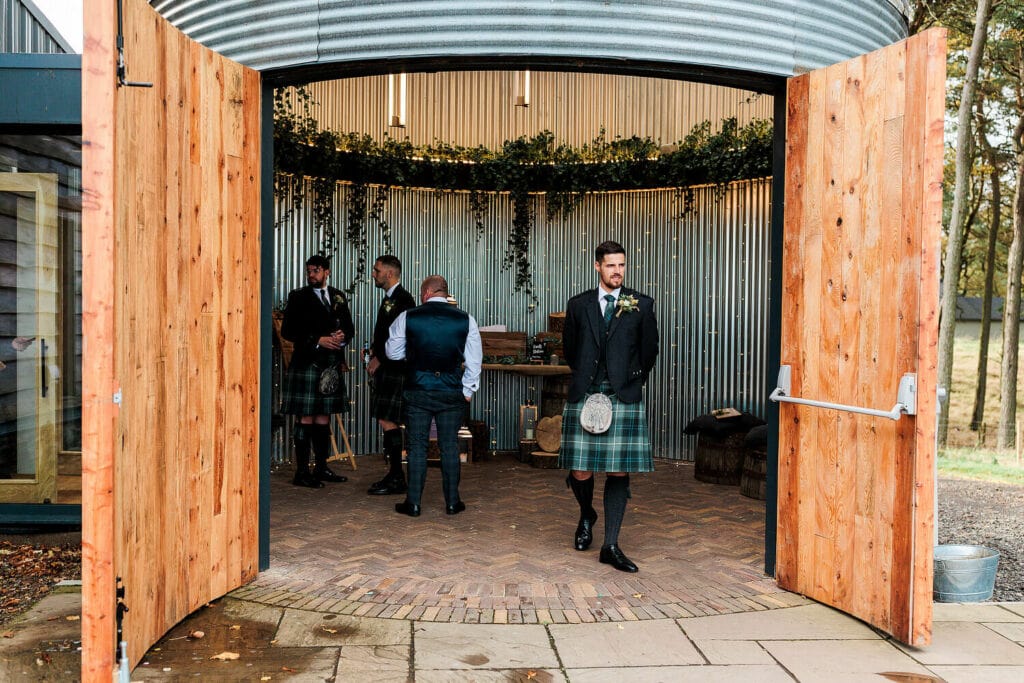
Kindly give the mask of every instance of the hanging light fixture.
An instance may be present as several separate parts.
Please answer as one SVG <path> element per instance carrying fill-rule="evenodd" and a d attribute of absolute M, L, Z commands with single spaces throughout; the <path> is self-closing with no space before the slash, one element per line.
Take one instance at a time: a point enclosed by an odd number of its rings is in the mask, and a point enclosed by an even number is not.
<path fill-rule="evenodd" d="M 406 124 L 406 98 L 407 74 L 403 72 L 399 74 L 389 74 L 388 79 L 388 125 L 392 127 L 399 127 L 404 128 Z"/>
<path fill-rule="evenodd" d="M 514 77 L 515 81 L 515 106 L 520 107 L 529 107 L 530 103 L 530 70 L 524 70 L 526 71 L 516 72 Z"/>

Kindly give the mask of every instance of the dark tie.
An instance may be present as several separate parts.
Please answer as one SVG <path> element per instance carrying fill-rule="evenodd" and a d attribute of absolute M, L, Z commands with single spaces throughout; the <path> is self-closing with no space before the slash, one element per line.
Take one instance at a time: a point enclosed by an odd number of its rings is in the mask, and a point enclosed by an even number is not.
<path fill-rule="evenodd" d="M 615 298 L 612 294 L 607 294 L 603 297 L 606 302 L 604 313 L 604 318 L 606 329 L 610 324 L 614 313 L 615 305 Z"/>
<path fill-rule="evenodd" d="M 327 308 L 330 309 L 330 304 L 328 299 L 326 290 L 320 288 L 319 292 L 322 304 Z"/>

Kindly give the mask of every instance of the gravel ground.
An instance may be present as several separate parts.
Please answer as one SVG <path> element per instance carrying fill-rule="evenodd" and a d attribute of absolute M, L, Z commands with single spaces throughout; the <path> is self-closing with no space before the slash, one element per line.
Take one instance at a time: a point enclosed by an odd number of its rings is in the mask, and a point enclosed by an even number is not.
<path fill-rule="evenodd" d="M 993 601 L 1024 601 L 1024 486 L 960 479 L 940 479 L 938 489 L 939 543 L 982 545 L 995 548 L 1001 553 L 995 584 Z M 48 534 L 31 537 L 0 535 L 0 625 L 10 621 L 48 593 L 60 579 L 77 579 L 81 577 L 80 545 L 76 534 Z"/>
<path fill-rule="evenodd" d="M 1024 486 L 960 479 L 940 479 L 938 487 L 938 507 L 939 543 L 981 545 L 997 549 L 1000 553 L 992 601 L 1024 601 Z"/>

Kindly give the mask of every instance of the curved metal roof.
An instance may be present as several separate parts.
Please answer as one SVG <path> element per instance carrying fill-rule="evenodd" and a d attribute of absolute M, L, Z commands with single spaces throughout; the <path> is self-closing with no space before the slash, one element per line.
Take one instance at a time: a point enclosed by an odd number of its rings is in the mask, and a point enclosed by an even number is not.
<path fill-rule="evenodd" d="M 475 64 L 563 63 L 585 69 L 587 64 L 617 64 L 624 68 L 643 68 L 643 64 L 787 77 L 883 47 L 907 36 L 903 0 L 720 0 L 714 4 L 703 0 L 500 0 L 150 0 L 155 9 L 192 38 L 222 54 L 258 70 L 282 73 L 331 65 L 336 72 L 381 70 L 380 63 L 427 64 L 432 68 L 466 68 Z"/>

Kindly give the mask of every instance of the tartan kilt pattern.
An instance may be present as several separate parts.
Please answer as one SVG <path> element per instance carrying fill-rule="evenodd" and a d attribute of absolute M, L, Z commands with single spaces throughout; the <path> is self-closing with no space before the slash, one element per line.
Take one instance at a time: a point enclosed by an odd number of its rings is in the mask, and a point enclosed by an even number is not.
<path fill-rule="evenodd" d="M 612 421 L 608 431 L 601 434 L 592 434 L 584 430 L 580 424 L 579 418 L 585 399 L 575 402 L 566 402 L 563 414 L 561 446 L 558 459 L 558 466 L 563 469 L 599 472 L 650 472 L 654 470 L 651 443 L 643 400 L 636 403 L 623 403 L 615 395 L 611 395 L 612 409 Z"/>
<path fill-rule="evenodd" d="M 403 391 L 405 374 L 404 369 L 384 368 L 382 365 L 371 379 L 371 390 L 370 413 L 371 417 L 397 423 L 403 422 L 403 412 L 404 404 L 402 395 Z"/>
<path fill-rule="evenodd" d="M 304 416 L 313 415 L 330 415 L 336 413 L 347 413 L 350 409 L 350 401 L 344 372 L 342 372 L 339 390 L 333 396 L 322 396 L 317 389 L 321 370 L 328 366 L 312 363 L 303 366 L 293 363 L 287 369 L 282 394 L 281 414 Z M 339 363 L 341 358 L 340 354 L 331 360 Z"/>

